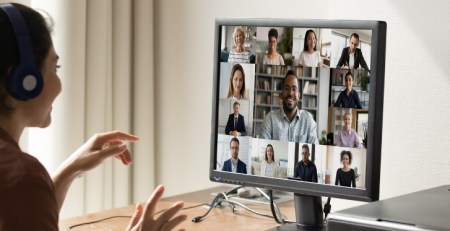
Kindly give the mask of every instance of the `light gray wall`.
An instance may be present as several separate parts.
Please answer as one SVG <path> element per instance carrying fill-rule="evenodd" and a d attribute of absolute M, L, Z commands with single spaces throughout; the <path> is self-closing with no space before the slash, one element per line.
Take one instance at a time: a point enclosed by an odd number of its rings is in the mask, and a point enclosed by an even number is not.
<path fill-rule="evenodd" d="M 450 141 L 450 104 L 449 100 L 450 78 L 446 67 L 450 61 L 450 48 L 449 44 L 450 30 L 448 26 L 450 2 L 445 0 L 439 0 L 431 2 L 402 0 L 392 2 L 387 0 L 371 1 L 346 0 L 342 1 L 240 1 L 234 0 L 220 1 L 198 0 L 185 1 L 179 0 L 155 0 L 155 21 L 156 117 L 156 128 L 157 182 L 166 185 L 166 195 L 172 195 L 201 189 L 216 185 L 208 180 L 210 141 L 211 102 L 213 67 L 214 17 L 304 18 L 369 19 L 383 20 L 387 22 L 387 39 L 384 120 L 381 179 L 381 198 L 386 198 L 431 187 L 450 183 L 450 159 L 447 151 Z M 337 206 L 333 205 L 333 211 L 358 203 L 335 199 Z"/>

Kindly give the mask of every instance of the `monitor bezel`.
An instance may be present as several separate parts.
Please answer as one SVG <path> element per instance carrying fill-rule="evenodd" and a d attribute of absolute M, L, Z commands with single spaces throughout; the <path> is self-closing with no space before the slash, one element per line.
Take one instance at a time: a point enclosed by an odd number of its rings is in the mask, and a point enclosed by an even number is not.
<path fill-rule="evenodd" d="M 266 19 L 244 18 L 216 18 L 215 23 L 214 59 L 213 78 L 211 136 L 210 171 L 210 180 L 215 182 L 259 187 L 317 196 L 322 196 L 363 201 L 379 201 L 380 181 L 381 155 L 384 89 L 386 34 L 387 25 L 385 21 L 362 20 L 342 20 L 308 19 Z M 268 27 L 328 28 L 331 29 L 359 29 L 372 31 L 371 62 L 370 70 L 372 76 L 377 78 L 371 78 L 371 84 L 368 123 L 369 131 L 367 135 L 368 142 L 366 164 L 366 183 L 365 189 L 358 189 L 298 181 L 280 178 L 272 178 L 260 176 L 239 174 L 220 171 L 215 169 L 217 156 L 219 101 L 219 90 L 220 62 L 219 57 L 221 48 L 219 42 L 222 35 L 221 26 L 245 26 Z"/>

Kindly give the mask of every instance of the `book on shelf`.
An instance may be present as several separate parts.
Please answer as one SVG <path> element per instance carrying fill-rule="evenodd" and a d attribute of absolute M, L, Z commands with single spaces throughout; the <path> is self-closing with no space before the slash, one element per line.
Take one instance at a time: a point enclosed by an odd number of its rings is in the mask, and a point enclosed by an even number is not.
<path fill-rule="evenodd" d="M 308 101 L 307 105 L 308 103 L 307 107 L 314 108 L 312 107 L 316 107 L 316 98 L 314 97 L 310 97 L 309 96 Z"/>
<path fill-rule="evenodd" d="M 280 94 L 278 93 L 274 93 L 272 94 L 273 98 L 273 105 L 278 106 L 282 104 L 282 99 L 281 101 Z"/>
<path fill-rule="evenodd" d="M 316 83 L 312 82 L 309 84 L 309 93 L 312 94 L 316 94 L 316 85 L 317 87 Z"/>
<path fill-rule="evenodd" d="M 303 89 L 303 93 L 308 93 L 309 89 L 309 81 L 305 81 L 305 83 Z"/>
<path fill-rule="evenodd" d="M 315 82 L 305 81 L 305 83 L 303 89 L 303 93 L 306 94 L 316 94 L 317 91 L 316 90 L 317 84 Z"/>
<path fill-rule="evenodd" d="M 303 76 L 303 67 L 296 67 L 296 74 L 299 78 L 299 76 Z"/>
<path fill-rule="evenodd" d="M 269 91 L 271 89 L 270 84 L 268 80 L 264 80 L 264 90 L 268 90 Z"/>
<path fill-rule="evenodd" d="M 280 91 L 281 89 L 281 81 L 279 80 L 274 80 L 273 83 L 273 90 L 276 91 Z"/>
<path fill-rule="evenodd" d="M 256 104 L 261 104 L 261 95 L 259 94 L 257 94 L 256 100 Z"/>

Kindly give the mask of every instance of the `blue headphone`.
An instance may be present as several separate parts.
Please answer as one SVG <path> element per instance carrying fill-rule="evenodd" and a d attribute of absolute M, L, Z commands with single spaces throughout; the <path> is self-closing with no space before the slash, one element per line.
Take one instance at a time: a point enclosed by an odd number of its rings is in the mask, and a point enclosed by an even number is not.
<path fill-rule="evenodd" d="M 7 82 L 7 88 L 9 92 L 14 98 L 25 101 L 37 97 L 41 92 L 43 88 L 43 78 L 41 73 L 37 67 L 35 61 L 31 42 L 26 24 L 20 12 L 11 4 L 3 4 L 5 5 L 0 5 L 0 7 L 8 17 L 13 29 L 15 35 L 20 56 L 20 63 L 12 72 Z"/>

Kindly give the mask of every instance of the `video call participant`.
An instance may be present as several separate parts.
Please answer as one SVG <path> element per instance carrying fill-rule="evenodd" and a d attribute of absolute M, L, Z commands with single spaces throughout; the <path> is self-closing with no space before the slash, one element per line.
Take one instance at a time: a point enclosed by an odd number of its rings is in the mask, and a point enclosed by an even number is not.
<path fill-rule="evenodd" d="M 234 113 L 229 115 L 229 116 L 225 130 L 226 135 L 239 136 L 245 136 L 247 135 L 245 123 L 243 115 L 239 114 L 240 104 L 236 101 L 233 105 L 233 107 Z"/>
<path fill-rule="evenodd" d="M 231 158 L 227 160 L 223 163 L 222 171 L 247 174 L 247 171 L 246 164 L 238 158 L 239 154 L 239 140 L 235 137 L 233 137 L 230 142 L 230 152 Z"/>
<path fill-rule="evenodd" d="M 302 151 L 301 156 L 302 154 L 302 160 L 297 163 L 294 170 L 294 178 L 299 178 L 303 181 L 313 182 L 317 183 L 318 182 L 317 173 L 317 169 L 314 163 L 309 160 L 310 153 L 309 150 L 309 146 L 305 143 L 302 147 Z"/>
<path fill-rule="evenodd" d="M 344 147 L 354 148 L 354 147 L 358 148 L 362 148 L 362 143 L 361 143 L 357 134 L 355 130 L 351 128 L 352 122 L 352 116 L 350 113 L 346 112 L 344 115 L 344 125 L 338 132 L 336 143 L 337 146 Z"/>
<path fill-rule="evenodd" d="M 264 119 L 260 134 L 260 138 L 303 143 L 318 144 L 317 133 L 317 125 L 310 113 L 304 110 L 298 109 L 298 103 L 300 95 L 297 78 L 293 70 L 289 70 L 286 74 L 283 83 L 283 88 L 281 96 L 282 97 L 283 105 L 282 109 L 273 110 L 268 113 Z"/>
<path fill-rule="evenodd" d="M 69 188 L 74 179 L 99 165 L 107 158 L 114 157 L 121 160 L 124 165 L 132 164 L 132 158 L 125 142 L 133 142 L 138 140 L 137 136 L 118 131 L 96 134 L 78 149 L 56 170 L 55 174 L 51 177 L 39 160 L 21 150 L 19 143 L 23 130 L 28 127 L 37 127 L 44 128 L 50 126 L 51 120 L 52 103 L 61 91 L 61 82 L 57 74 L 58 64 L 58 56 L 54 48 L 51 36 L 51 27 L 40 13 L 24 5 L 14 4 L 0 4 L 0 141 L 0 195 L 1 199 L 0 214 L 0 230 L 58 230 L 58 217 Z M 183 202 L 178 202 L 162 214 L 154 218 L 154 212 L 157 204 L 163 193 L 164 187 L 158 186 L 144 207 L 138 204 L 127 230 L 171 230 L 186 219 L 185 215 L 176 214 L 183 206 Z M 31 65 L 35 65 L 34 77 L 27 76 L 38 80 L 42 79 L 42 88 L 33 88 L 33 95 L 28 94 L 28 89 L 22 89 L 11 87 L 7 81 L 21 81 L 22 75 L 15 75 L 23 58 L 20 49 L 30 58 Z M 22 40 L 18 41 L 14 31 L 20 27 Z M 28 66 L 28 71 L 33 67 Z"/>
<path fill-rule="evenodd" d="M 340 92 L 339 96 L 334 105 L 334 107 L 353 108 L 361 109 L 362 108 L 360 100 L 359 95 L 353 88 L 352 90 L 353 82 L 353 77 L 351 72 L 347 72 L 345 76 L 345 84 L 346 88 Z"/>
<path fill-rule="evenodd" d="M 278 164 L 275 163 L 274 150 L 272 145 L 270 144 L 268 144 L 266 148 L 265 155 L 265 160 L 262 161 L 261 166 L 261 170 L 260 174 L 261 176 L 274 177 L 279 177 L 279 168 Z"/>
<path fill-rule="evenodd" d="M 244 30 L 242 27 L 239 26 L 234 28 L 233 37 L 233 42 L 235 46 L 230 52 L 228 58 L 228 62 L 235 63 L 250 63 L 250 59 L 251 53 L 244 48 L 245 35 Z"/>
<path fill-rule="evenodd" d="M 343 150 L 340 155 L 341 157 L 341 162 L 343 166 L 343 167 L 338 169 L 336 173 L 336 176 L 335 185 L 339 185 L 349 187 L 356 187 L 355 180 L 355 174 L 354 170 L 350 167 L 352 160 L 352 155 L 350 151 Z"/>
<path fill-rule="evenodd" d="M 299 57 L 299 65 L 309 67 L 320 67 L 321 58 L 319 53 L 316 49 L 317 38 L 315 33 L 314 30 L 307 30 L 305 34 L 304 44 L 304 48 Z"/>
<path fill-rule="evenodd" d="M 245 83 L 245 74 L 243 68 L 240 64 L 235 64 L 232 68 L 230 75 L 229 84 L 229 88 L 227 96 L 228 99 L 247 99 L 245 89 L 246 88 Z"/>
<path fill-rule="evenodd" d="M 350 37 L 349 46 L 343 49 L 341 56 L 336 67 L 338 68 L 357 69 L 358 69 L 360 65 L 365 69 L 369 71 L 369 67 L 366 63 L 361 51 L 358 47 L 359 43 L 359 36 L 357 33 L 353 33 Z"/>
<path fill-rule="evenodd" d="M 264 55 L 263 62 L 264 65 L 285 65 L 283 57 L 277 51 L 277 45 L 278 31 L 273 28 L 269 30 L 268 35 L 268 45 L 269 43 L 268 49 L 268 53 Z"/>

